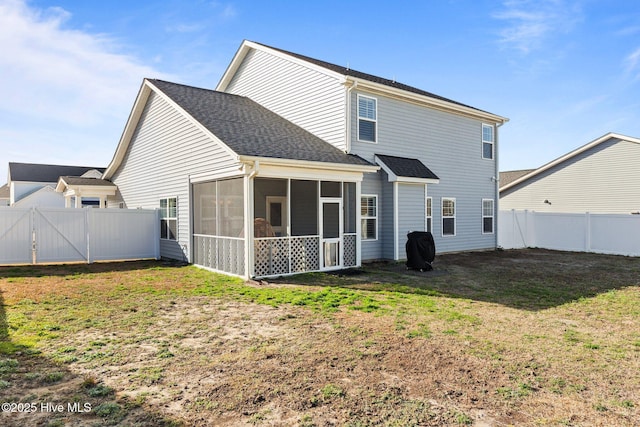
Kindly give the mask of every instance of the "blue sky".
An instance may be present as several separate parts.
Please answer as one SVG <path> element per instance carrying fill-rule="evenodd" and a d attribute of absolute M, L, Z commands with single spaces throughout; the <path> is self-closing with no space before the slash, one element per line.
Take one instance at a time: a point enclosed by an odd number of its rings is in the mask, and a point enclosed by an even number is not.
<path fill-rule="evenodd" d="M 385 2 L 366 1 L 244 1 L 164 0 L 158 1 L 0 0 L 0 181 L 4 182 L 8 161 L 105 166 L 110 162 L 143 78 L 158 78 L 213 89 L 244 38 L 399 81 L 511 119 L 500 131 L 500 169 L 505 170 L 537 167 L 611 131 L 640 138 L 640 1 L 571 0 L 439 1 L 434 0 Z"/>

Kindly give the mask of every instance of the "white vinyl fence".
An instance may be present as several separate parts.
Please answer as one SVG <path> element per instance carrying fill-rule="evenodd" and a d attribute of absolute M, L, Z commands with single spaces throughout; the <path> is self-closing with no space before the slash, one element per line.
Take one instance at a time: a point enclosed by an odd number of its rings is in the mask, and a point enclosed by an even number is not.
<path fill-rule="evenodd" d="M 92 262 L 97 261 L 159 258 L 159 213 L 155 210 L 100 209 L 30 208 L 0 207 L 0 265 L 69 262 Z"/>
<path fill-rule="evenodd" d="M 632 256 L 640 256 L 640 215 L 573 213 L 546 213 L 530 211 L 511 210 L 499 212 L 498 245 L 506 249 L 534 247 L 559 250 L 613 254 Z"/>

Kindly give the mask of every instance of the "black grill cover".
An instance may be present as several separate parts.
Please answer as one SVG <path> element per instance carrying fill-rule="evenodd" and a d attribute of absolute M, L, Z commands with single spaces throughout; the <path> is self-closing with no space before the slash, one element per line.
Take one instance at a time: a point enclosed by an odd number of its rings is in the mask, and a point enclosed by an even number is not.
<path fill-rule="evenodd" d="M 435 243 L 432 234 L 429 232 L 419 232 L 412 232 L 407 235 L 408 240 L 406 244 L 406 248 L 407 260 L 406 265 L 408 268 L 420 270 L 432 270 L 431 262 L 433 262 L 435 255 Z"/>

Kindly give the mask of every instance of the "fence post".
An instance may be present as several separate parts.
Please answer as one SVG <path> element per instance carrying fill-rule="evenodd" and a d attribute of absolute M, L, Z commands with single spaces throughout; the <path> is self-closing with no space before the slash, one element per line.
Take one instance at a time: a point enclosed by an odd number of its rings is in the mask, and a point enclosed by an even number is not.
<path fill-rule="evenodd" d="M 35 220 L 36 216 L 36 207 L 32 207 L 30 214 L 30 225 L 32 244 L 32 264 L 37 264 L 37 247 L 36 224 Z"/>
<path fill-rule="evenodd" d="M 90 246 L 91 242 L 90 237 L 90 217 L 89 219 L 91 209 L 89 208 L 84 208 L 84 224 L 86 240 L 86 259 L 88 264 L 92 264 L 91 257 L 91 253 Z"/>
<path fill-rule="evenodd" d="M 590 253 L 591 249 L 591 217 L 589 212 L 585 212 L 585 251 Z"/>

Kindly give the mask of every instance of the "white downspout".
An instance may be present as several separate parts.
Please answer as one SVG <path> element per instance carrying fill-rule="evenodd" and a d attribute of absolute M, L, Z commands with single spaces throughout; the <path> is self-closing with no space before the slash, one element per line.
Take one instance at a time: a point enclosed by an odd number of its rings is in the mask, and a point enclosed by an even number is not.
<path fill-rule="evenodd" d="M 350 154 L 351 150 L 351 104 L 351 92 L 357 88 L 357 81 L 354 81 L 349 87 L 346 92 L 345 98 L 346 98 L 345 105 L 346 103 L 345 114 L 346 112 L 345 127 L 345 152 Z"/>

